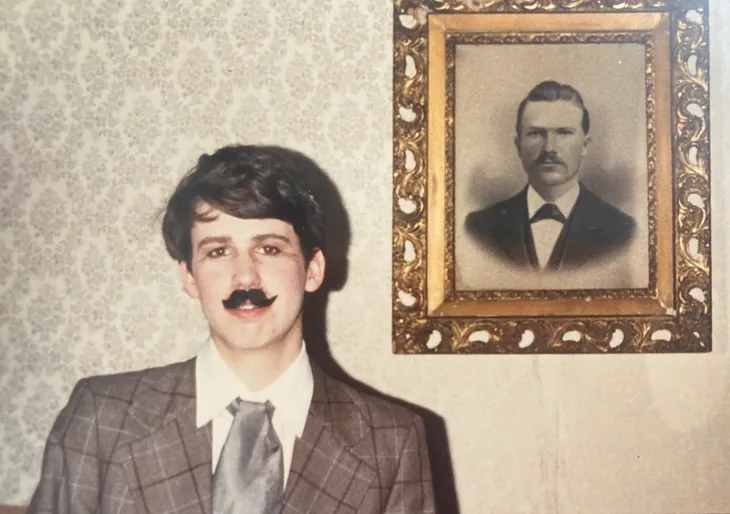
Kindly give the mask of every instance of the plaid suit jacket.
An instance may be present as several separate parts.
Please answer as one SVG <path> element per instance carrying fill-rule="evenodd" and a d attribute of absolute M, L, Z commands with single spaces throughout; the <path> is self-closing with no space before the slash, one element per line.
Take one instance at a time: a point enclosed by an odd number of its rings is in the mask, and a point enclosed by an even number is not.
<path fill-rule="evenodd" d="M 41 479 L 29 506 L 28 514 L 52 513 L 57 514 L 112 513 L 119 514 L 212 513 L 211 424 L 196 428 L 195 359 L 162 367 L 128 373 L 83 379 L 76 385 L 68 403 L 55 422 L 46 445 Z M 406 409 L 385 401 L 365 395 L 331 378 L 313 364 L 314 388 L 312 401 L 302 437 L 295 443 L 282 514 L 368 513 L 409 514 L 435 512 L 430 469 L 422 420 Z"/>

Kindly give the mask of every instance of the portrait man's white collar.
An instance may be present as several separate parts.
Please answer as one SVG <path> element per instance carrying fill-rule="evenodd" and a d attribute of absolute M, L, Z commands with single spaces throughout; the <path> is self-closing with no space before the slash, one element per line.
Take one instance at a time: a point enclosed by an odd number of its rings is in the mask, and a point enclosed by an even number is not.
<path fill-rule="evenodd" d="M 548 202 L 530 185 L 528 186 L 527 195 L 527 199 L 528 219 L 532 219 L 536 212 L 546 203 L 551 203 L 555 204 L 566 219 L 567 219 L 576 203 L 580 192 L 580 188 L 577 182 L 575 186 L 554 202 Z"/>

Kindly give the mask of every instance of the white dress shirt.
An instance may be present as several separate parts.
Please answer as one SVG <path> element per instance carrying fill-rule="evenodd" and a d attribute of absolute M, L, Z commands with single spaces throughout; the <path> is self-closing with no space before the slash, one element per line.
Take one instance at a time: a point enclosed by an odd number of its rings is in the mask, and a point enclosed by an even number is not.
<path fill-rule="evenodd" d="M 558 221 L 550 219 L 543 219 L 530 224 L 538 262 L 540 268 L 544 268 L 547 265 L 558 238 L 563 228 L 564 224 Z M 554 203 L 567 220 L 578 198 L 580 190 L 578 183 L 574 187 L 554 202 L 546 202 L 538 192 L 530 185 L 527 192 L 527 198 L 528 220 L 530 220 L 543 205 L 547 203 Z"/>
<path fill-rule="evenodd" d="M 212 469 L 215 470 L 225 441 L 234 418 L 226 408 L 237 396 L 246 401 L 263 402 L 270 401 L 275 408 L 272 420 L 273 427 L 282 446 L 283 457 L 284 487 L 287 480 L 291 464 L 295 440 L 302 435 L 313 394 L 313 380 L 311 367 L 304 343 L 300 352 L 295 360 L 277 379 L 262 390 L 252 391 L 245 386 L 225 362 L 213 342 L 209 340 L 198 355 L 195 368 L 196 386 L 196 424 L 200 428 L 212 420 Z"/>

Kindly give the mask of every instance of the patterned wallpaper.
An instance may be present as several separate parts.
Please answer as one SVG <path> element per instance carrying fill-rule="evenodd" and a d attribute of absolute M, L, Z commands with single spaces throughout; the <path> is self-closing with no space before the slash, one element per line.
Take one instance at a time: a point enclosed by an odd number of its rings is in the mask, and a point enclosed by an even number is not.
<path fill-rule="evenodd" d="M 722 458 L 730 450 L 719 432 L 706 428 L 728 425 L 730 413 L 721 400 L 730 386 L 724 355 L 650 362 L 639 357 L 630 360 L 514 359 L 393 356 L 390 352 L 391 0 L 200 0 L 160 1 L 138 0 L 0 0 L 0 369 L 0 502 L 26 503 L 39 476 L 42 447 L 52 421 L 79 377 L 161 364 L 194 355 L 205 336 L 205 323 L 196 305 L 181 292 L 175 266 L 165 254 L 156 216 L 172 186 L 201 153 L 231 142 L 288 144 L 312 157 L 331 175 L 344 201 L 352 228 L 348 283 L 330 301 L 327 324 L 332 353 L 346 371 L 376 387 L 434 411 L 445 421 L 461 512 L 472 514 L 484 512 L 593 512 L 614 504 L 617 512 L 721 511 L 730 505 L 726 484 L 730 467 Z"/>

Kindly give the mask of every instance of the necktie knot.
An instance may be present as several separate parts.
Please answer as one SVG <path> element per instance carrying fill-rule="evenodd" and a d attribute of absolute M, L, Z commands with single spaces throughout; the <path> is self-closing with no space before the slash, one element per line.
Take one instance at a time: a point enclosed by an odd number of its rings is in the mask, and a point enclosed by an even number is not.
<path fill-rule="evenodd" d="M 239 397 L 236 397 L 227 407 L 227 409 L 235 418 L 239 412 L 261 412 L 265 411 L 270 420 L 273 419 L 273 415 L 275 408 L 273 404 L 268 400 L 263 403 L 243 400 Z"/>
<path fill-rule="evenodd" d="M 532 223 L 543 220 L 550 219 L 557 221 L 561 223 L 565 223 L 566 219 L 558 207 L 553 203 L 544 203 L 533 216 L 530 221 Z"/>

